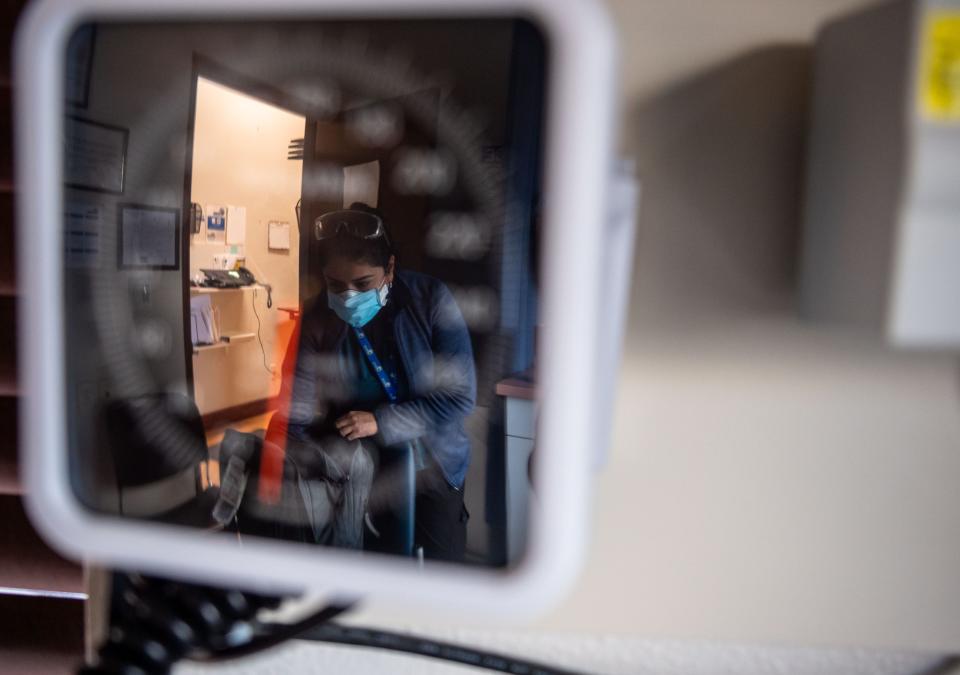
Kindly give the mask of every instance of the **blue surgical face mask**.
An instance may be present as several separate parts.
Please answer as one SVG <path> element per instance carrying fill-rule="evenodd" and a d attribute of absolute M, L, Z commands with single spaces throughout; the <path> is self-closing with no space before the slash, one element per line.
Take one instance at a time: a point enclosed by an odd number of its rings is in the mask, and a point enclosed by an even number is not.
<path fill-rule="evenodd" d="M 328 291 L 328 303 L 331 309 L 345 322 L 353 327 L 360 328 L 369 323 L 386 303 L 390 287 L 385 283 L 379 288 L 362 292 L 354 290 L 348 290 L 341 293 L 335 293 Z"/>

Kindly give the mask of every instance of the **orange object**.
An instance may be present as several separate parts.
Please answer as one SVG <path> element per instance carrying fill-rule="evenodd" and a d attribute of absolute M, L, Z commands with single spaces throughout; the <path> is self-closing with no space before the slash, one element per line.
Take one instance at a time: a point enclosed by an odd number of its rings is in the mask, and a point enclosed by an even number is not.
<path fill-rule="evenodd" d="M 292 395 L 301 323 L 298 315 L 296 320 L 282 365 L 282 382 L 278 400 L 278 409 L 267 429 L 260 464 L 260 478 L 258 488 L 258 500 L 268 504 L 278 504 L 282 495 L 282 485 L 288 425 L 288 416 Z"/>

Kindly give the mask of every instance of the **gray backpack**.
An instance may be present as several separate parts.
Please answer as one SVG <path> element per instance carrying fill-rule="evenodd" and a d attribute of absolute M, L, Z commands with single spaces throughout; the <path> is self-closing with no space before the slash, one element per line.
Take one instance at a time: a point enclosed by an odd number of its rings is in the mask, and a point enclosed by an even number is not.
<path fill-rule="evenodd" d="M 340 548 L 363 549 L 365 516 L 367 512 L 374 472 L 374 462 L 370 453 L 361 442 L 332 438 L 316 449 L 320 456 L 320 471 L 308 476 L 298 471 L 297 481 L 309 522 L 317 542 Z"/>
<path fill-rule="evenodd" d="M 367 513 L 375 468 L 373 457 L 360 441 L 349 441 L 331 436 L 322 443 L 295 440 L 296 450 L 288 447 L 284 454 L 287 462 L 280 502 L 273 504 L 265 504 L 256 500 L 245 499 L 247 473 L 255 459 L 269 443 L 256 434 L 243 433 L 230 429 L 226 433 L 219 450 L 221 465 L 228 464 L 224 479 L 235 473 L 242 473 L 229 487 L 225 481 L 221 491 L 232 496 L 218 501 L 219 511 L 236 513 L 241 500 L 260 519 L 280 525 L 299 527 L 308 526 L 314 543 L 352 549 L 363 549 L 365 517 Z"/>

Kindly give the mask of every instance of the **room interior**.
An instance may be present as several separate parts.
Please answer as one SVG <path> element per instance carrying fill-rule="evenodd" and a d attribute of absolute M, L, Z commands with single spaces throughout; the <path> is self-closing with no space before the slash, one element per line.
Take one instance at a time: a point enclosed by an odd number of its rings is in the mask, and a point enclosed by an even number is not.
<path fill-rule="evenodd" d="M 283 368 L 302 306 L 323 290 L 313 263 L 317 241 L 303 233 L 319 214 L 360 200 L 389 214 L 391 233 L 402 267 L 437 276 L 451 288 L 470 330 L 479 381 L 477 407 L 467 422 L 473 454 L 468 477 L 468 559 L 475 564 L 496 566 L 516 562 L 523 556 L 529 495 L 529 459 L 534 447 L 534 388 L 529 372 L 533 360 L 535 303 L 534 196 L 538 138 L 519 131 L 539 118 L 540 91 L 528 83 L 539 67 L 522 26 L 491 22 L 481 30 L 463 31 L 448 25 L 424 25 L 400 37 L 387 26 L 373 29 L 373 39 L 411 50 L 425 64 L 445 63 L 444 81 L 418 75 L 389 85 L 390 94 L 382 98 L 336 89 L 322 73 L 277 81 L 272 71 L 287 65 L 317 33 L 309 25 L 289 29 L 289 48 L 271 63 L 251 61 L 245 57 L 243 26 L 223 35 L 98 27 L 91 90 L 108 81 L 115 94 L 108 100 L 92 96 L 85 114 L 128 128 L 132 139 L 142 138 L 159 124 L 183 123 L 182 141 L 137 172 L 138 152 L 131 152 L 124 196 L 146 203 L 182 202 L 184 217 L 180 268 L 123 271 L 134 293 L 118 300 L 145 319 L 168 306 L 170 334 L 185 334 L 186 367 L 173 346 L 152 358 L 145 375 L 161 388 L 195 401 L 211 453 L 162 479 L 180 481 L 176 490 L 132 486 L 91 491 L 85 497 L 97 507 L 147 515 L 164 513 L 187 498 L 189 477 L 196 473 L 198 489 L 216 488 L 220 477 L 217 446 L 227 428 L 262 434 L 277 406 Z M 424 197 L 391 175 L 422 183 L 432 175 L 406 171 L 420 156 L 389 151 L 400 138 L 411 148 L 437 146 L 436 129 L 457 124 L 453 99 L 481 110 L 486 119 L 469 146 L 492 173 L 523 162 L 530 168 L 509 184 L 513 206 L 503 233 L 463 239 L 457 235 L 473 224 L 455 216 L 467 196 L 461 187 L 444 198 Z M 70 344 L 84 384 L 76 394 L 78 434 L 82 439 L 106 432 L 89 426 L 85 407 L 123 395 L 88 356 L 94 347 L 82 340 Z M 78 462 L 78 484 L 110 483 L 113 472 L 130 463 L 116 455 L 94 454 Z M 178 91 L 174 109 L 157 118 L 141 110 L 143 74 L 152 68 L 151 91 Z M 210 288 L 204 270 L 230 271 L 243 267 L 254 282 L 237 288 Z M 71 290 L 77 303 L 89 302 L 89 272 L 75 268 Z M 95 316 L 78 316 L 77 330 L 92 336 L 104 333 Z M 480 61 L 469 57 L 469 41 L 483 42 L 491 57 Z M 70 197 L 94 210 L 100 207 L 90 194 L 78 190 Z M 145 45 L 169 55 L 162 63 L 148 59 Z M 208 316 L 206 333 L 198 334 L 196 316 Z M 138 468 L 130 467 L 130 476 L 145 481 Z"/>
<path fill-rule="evenodd" d="M 797 317 L 798 244 L 815 40 L 822 26 L 851 12 L 878 7 L 884 0 L 811 0 L 800 3 L 738 0 L 706 5 L 701 0 L 607 0 L 622 38 L 621 151 L 636 160 L 643 187 L 630 325 L 617 397 L 612 450 L 593 480 L 595 498 L 594 533 L 580 578 L 565 601 L 524 629 L 436 615 L 412 606 L 402 613 L 372 602 L 350 620 L 534 656 L 599 673 L 855 675 L 956 674 L 960 595 L 957 588 L 960 419 L 955 354 L 895 352 L 849 332 L 812 327 Z M 5 626 L 0 645 L 6 663 L 25 672 L 67 672 L 84 649 L 84 613 L 95 590 L 83 565 L 62 559 L 37 537 L 23 511 L 15 442 L 0 445 L 0 511 L 8 525 L 0 545 Z M 396 656 L 297 642 L 241 665 L 184 667 L 181 672 L 338 672 L 452 673 L 462 669 Z M 12 334 L 17 300 L 11 225 L 1 229 L 0 300 L 6 358 L 0 371 L 0 420 L 15 431 L 18 389 Z M 112 75 L 175 92 L 177 122 L 166 134 L 180 139 L 187 128 L 191 62 L 159 58 L 136 61 Z M 181 201 L 186 155 L 179 154 L 161 172 L 165 188 L 152 193 L 135 165 L 127 183 L 144 200 Z M 15 182 L 6 160 L 0 173 L 0 206 L 11 224 Z M 185 371 L 162 363 L 157 369 L 185 388 Z M 166 276 L 150 276 L 155 297 L 166 297 Z M 81 396 L 105 393 L 94 372 Z M 106 31 L 98 47 L 106 53 L 122 48 Z M 0 81 L 7 111 L 14 91 L 8 76 Z M 3 8 L 8 32 L 22 2 Z M 208 196 L 214 202 L 245 204 L 245 197 Z M 162 55 L 164 45 L 144 39 L 144 50 Z M 286 205 L 266 218 L 294 219 Z M 159 64 L 176 64 L 179 73 L 171 79 Z M 107 116 L 91 99 L 91 114 Z M 127 115 L 141 112 L 129 99 Z"/>

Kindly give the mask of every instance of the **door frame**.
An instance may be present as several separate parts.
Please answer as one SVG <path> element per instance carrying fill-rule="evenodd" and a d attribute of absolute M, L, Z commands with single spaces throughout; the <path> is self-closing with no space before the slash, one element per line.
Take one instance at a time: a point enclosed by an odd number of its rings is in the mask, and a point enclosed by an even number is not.
<path fill-rule="evenodd" d="M 310 106 L 302 100 L 283 91 L 275 86 L 239 72 L 207 56 L 193 52 L 185 149 L 185 163 L 182 211 L 184 224 L 188 222 L 191 215 L 193 162 L 198 82 L 201 77 L 225 86 L 274 106 L 288 110 L 305 118 L 304 135 L 306 139 L 309 123 Z M 194 396 L 194 377 L 192 361 L 192 342 L 189 322 L 190 310 L 190 234 L 186 226 L 182 228 L 181 243 L 183 315 L 183 334 L 186 368 L 186 385 L 190 396 Z M 303 273 L 302 259 L 299 263 L 301 282 Z"/>

